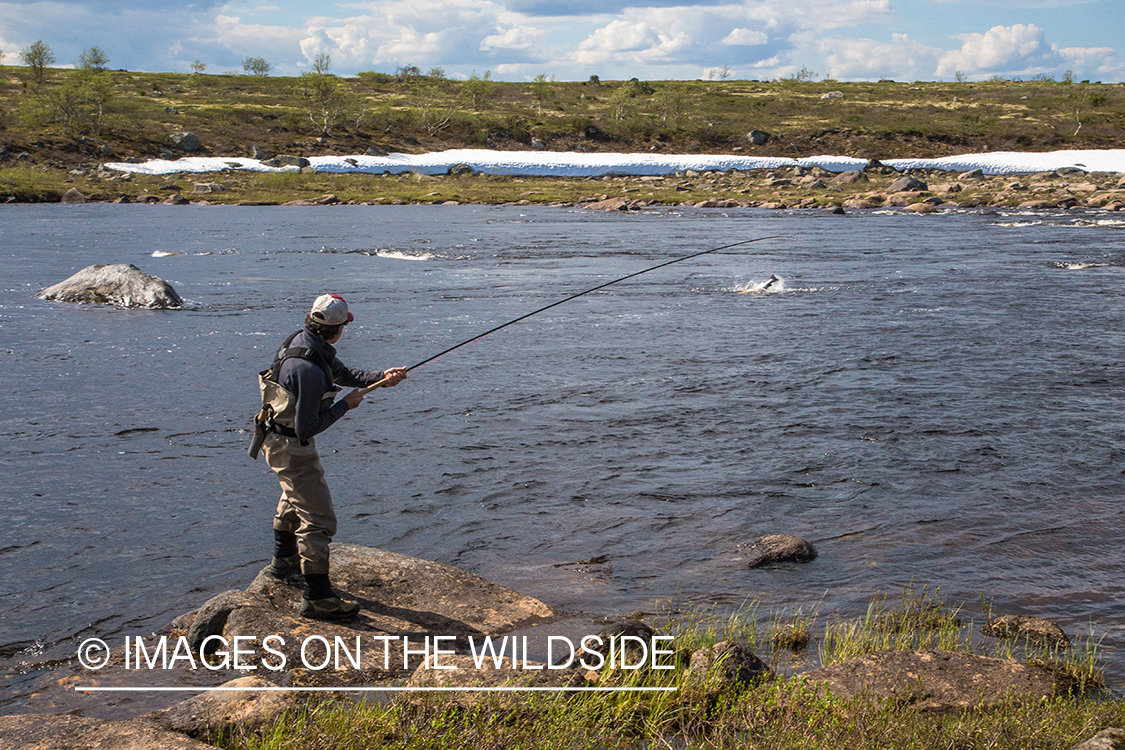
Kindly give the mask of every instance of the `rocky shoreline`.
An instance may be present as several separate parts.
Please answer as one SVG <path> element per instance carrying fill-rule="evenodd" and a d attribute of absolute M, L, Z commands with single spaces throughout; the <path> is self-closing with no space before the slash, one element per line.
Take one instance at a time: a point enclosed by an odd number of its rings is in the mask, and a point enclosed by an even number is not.
<path fill-rule="evenodd" d="M 769 169 L 699 172 L 688 170 L 665 176 L 539 177 L 500 177 L 452 168 L 447 175 L 429 175 L 411 172 L 394 175 L 339 175 L 307 169 L 289 175 L 285 185 L 276 187 L 277 176 L 226 171 L 203 181 L 199 174 L 179 173 L 162 176 L 142 176 L 96 167 L 71 172 L 70 186 L 52 198 L 68 205 L 88 202 L 255 205 L 351 205 L 460 204 L 576 206 L 596 210 L 623 211 L 665 207 L 859 210 L 886 209 L 929 215 L 952 209 L 1089 210 L 1119 211 L 1125 208 L 1125 176 L 1113 172 L 1087 172 L 1075 167 L 1024 175 L 988 175 L 977 169 L 959 174 L 935 169 L 909 169 L 902 173 L 873 160 L 863 168 L 836 174 L 819 167 L 791 166 Z M 7 202 L 22 202 L 15 194 Z"/>
<path fill-rule="evenodd" d="M 546 632 L 561 615 L 543 602 L 453 567 L 372 548 L 334 544 L 336 583 L 362 601 L 360 617 L 344 624 L 305 620 L 297 615 L 301 595 L 298 581 L 277 581 L 264 569 L 245 590 L 226 591 L 175 619 L 165 631 L 126 642 L 125 647 L 108 653 L 98 670 L 72 665 L 48 692 L 66 690 L 98 700 L 97 690 L 150 684 L 154 674 L 180 691 L 201 693 L 156 711 L 118 722 L 74 715 L 27 714 L 0 717 L 0 749 L 117 748 L 198 749 L 233 732 L 254 733 L 271 725 L 280 715 L 310 702 L 355 699 L 361 690 L 390 689 L 401 700 L 415 700 L 415 690 L 454 689 L 449 699 L 468 706 L 496 686 L 578 691 L 613 682 L 624 669 L 661 670 L 660 661 L 687 663 L 684 681 L 705 680 L 728 686 L 777 679 L 772 670 L 744 645 L 725 641 L 685 654 L 677 653 L 671 639 L 640 620 L 622 620 L 587 636 L 566 661 L 539 662 L 529 658 L 526 632 Z M 889 699 L 918 711 L 946 712 L 1052 699 L 1069 691 L 1065 679 L 1053 672 L 1005 659 L 929 649 L 870 653 L 846 662 L 813 669 L 795 677 L 812 689 L 841 698 Z M 776 534 L 751 543 L 750 550 L 768 550 L 771 564 L 796 564 L 808 558 L 807 542 Z M 1044 632 L 1056 638 L 1050 624 L 1030 618 L 996 619 L 997 635 Z M 1092 739 L 1084 748 L 1118 747 L 1113 732 Z M 602 643 L 617 643 L 618 651 L 606 651 Z"/>

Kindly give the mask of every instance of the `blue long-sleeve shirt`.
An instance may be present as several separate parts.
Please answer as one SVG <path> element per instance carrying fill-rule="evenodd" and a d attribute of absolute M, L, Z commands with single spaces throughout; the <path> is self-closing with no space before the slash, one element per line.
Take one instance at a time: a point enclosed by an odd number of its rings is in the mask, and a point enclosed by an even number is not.
<path fill-rule="evenodd" d="M 290 357 L 282 362 L 277 376 L 279 384 L 295 395 L 297 400 L 294 427 L 298 439 L 306 442 L 332 425 L 350 409 L 343 399 L 329 405 L 324 397 L 331 385 L 321 367 L 313 361 L 299 357 Z M 355 370 L 344 365 L 337 357 L 335 348 L 307 329 L 303 329 L 290 342 L 289 347 L 306 347 L 319 353 L 330 366 L 335 384 L 356 388 L 373 384 L 382 378 L 382 371 Z"/>

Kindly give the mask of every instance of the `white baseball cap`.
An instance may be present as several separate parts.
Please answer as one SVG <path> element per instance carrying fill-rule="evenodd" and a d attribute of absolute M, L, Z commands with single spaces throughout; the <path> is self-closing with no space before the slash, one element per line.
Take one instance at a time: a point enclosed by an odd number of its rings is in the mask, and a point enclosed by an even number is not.
<path fill-rule="evenodd" d="M 309 315 L 317 321 L 329 325 L 338 325 L 352 322 L 355 318 L 350 312 L 347 304 L 343 297 L 335 294 L 322 294 L 314 302 Z"/>

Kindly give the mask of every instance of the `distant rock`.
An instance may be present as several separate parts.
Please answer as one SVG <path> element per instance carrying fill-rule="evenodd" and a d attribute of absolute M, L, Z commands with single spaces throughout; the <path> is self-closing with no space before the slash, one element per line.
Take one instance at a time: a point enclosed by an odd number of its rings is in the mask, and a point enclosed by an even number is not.
<path fill-rule="evenodd" d="M 70 188 L 60 199 L 62 204 L 84 204 L 88 201 L 87 197 L 75 188 Z"/>
<path fill-rule="evenodd" d="M 986 624 L 981 627 L 981 633 L 988 636 L 1007 639 L 1026 639 L 1041 645 L 1054 646 L 1070 646 L 1070 640 L 1058 625 L 1047 620 L 1031 616 L 1021 615 L 1005 615 L 995 618 L 990 618 Z"/>
<path fill-rule="evenodd" d="M 984 179 L 986 175 L 982 170 L 978 168 L 959 174 L 958 178 L 964 180 Z"/>
<path fill-rule="evenodd" d="M 845 94 L 841 91 L 832 91 L 821 95 L 820 99 L 845 99 Z"/>
<path fill-rule="evenodd" d="M 806 563 L 816 558 L 817 552 L 810 543 L 798 537 L 785 534 L 772 534 L 760 537 L 748 543 L 736 545 L 732 550 L 736 555 L 735 561 L 745 561 L 747 567 L 755 568 L 774 563 L 791 562 Z"/>
<path fill-rule="evenodd" d="M 831 180 L 831 184 L 842 185 L 853 184 L 859 182 L 868 182 L 868 177 L 862 171 L 856 170 L 849 170 L 839 174 Z"/>
<path fill-rule="evenodd" d="M 617 197 L 608 199 L 582 204 L 583 208 L 594 210 L 613 211 L 626 211 L 635 209 L 634 201 L 624 197 Z"/>
<path fill-rule="evenodd" d="M 893 182 L 887 189 L 887 192 L 893 193 L 898 192 L 919 192 L 928 191 L 928 184 L 910 175 L 906 175 Z"/>
<path fill-rule="evenodd" d="M 470 164 L 460 163 L 450 167 L 447 173 L 452 176 L 458 176 L 475 175 L 476 171 Z"/>
<path fill-rule="evenodd" d="M 869 159 L 863 168 L 863 173 L 872 173 L 886 175 L 895 174 L 896 170 L 893 168 L 884 164 L 877 159 Z"/>
<path fill-rule="evenodd" d="M 914 213 L 921 214 L 931 214 L 936 212 L 937 210 L 936 206 L 930 203 L 924 202 L 910 204 L 904 207 L 904 210 Z"/>
<path fill-rule="evenodd" d="M 40 299 L 67 302 L 112 304 L 129 308 L 177 308 L 183 306 L 183 301 L 170 284 L 162 279 L 146 274 L 132 264 L 103 265 L 89 266 L 64 281 L 43 290 L 39 295 Z"/>
<path fill-rule="evenodd" d="M 751 142 L 754 145 L 758 146 L 763 145 L 768 142 L 770 138 L 769 134 L 758 130 L 751 130 L 746 136 L 747 140 Z"/>
<path fill-rule="evenodd" d="M 230 191 L 229 188 L 219 183 L 212 182 L 208 183 L 195 183 L 193 187 L 193 194 L 210 194 Z"/>
<path fill-rule="evenodd" d="M 311 163 L 309 160 L 303 157 L 298 157 L 286 155 L 281 155 L 263 162 L 264 165 L 276 168 L 288 166 L 295 166 L 301 168 L 309 167 Z"/>
<path fill-rule="evenodd" d="M 171 141 L 179 150 L 188 153 L 194 153 L 202 150 L 202 143 L 198 136 L 189 132 L 178 132 L 171 135 Z"/>
<path fill-rule="evenodd" d="M 333 205 L 340 202 L 335 194 L 326 194 L 314 199 L 298 199 L 282 203 L 283 206 L 304 206 Z"/>
<path fill-rule="evenodd" d="M 257 144 L 253 144 L 250 150 L 251 154 L 251 158 L 261 161 L 265 161 L 269 158 L 268 154 L 263 150 L 261 146 Z"/>
<path fill-rule="evenodd" d="M 888 698 L 922 711 L 952 711 L 970 708 L 994 707 L 1014 700 L 1036 701 L 1059 694 L 1064 686 L 1050 672 L 1011 661 L 960 652 L 931 651 L 892 651 L 872 653 L 849 661 L 809 671 L 802 676 L 812 688 L 828 688 L 835 697 L 846 699 L 865 695 L 874 698 Z"/>
<path fill-rule="evenodd" d="M 547 149 L 547 144 L 539 138 L 532 138 L 531 142 L 531 146 L 533 150 L 543 151 Z"/>

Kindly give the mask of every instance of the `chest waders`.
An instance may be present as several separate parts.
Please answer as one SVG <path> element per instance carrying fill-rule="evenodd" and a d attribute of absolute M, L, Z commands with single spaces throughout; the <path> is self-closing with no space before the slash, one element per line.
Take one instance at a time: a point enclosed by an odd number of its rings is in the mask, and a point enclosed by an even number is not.
<path fill-rule="evenodd" d="M 297 437 L 294 427 L 296 411 L 297 396 L 279 383 L 280 366 L 287 359 L 295 357 L 310 361 L 319 366 L 324 373 L 328 386 L 323 395 L 321 405 L 325 407 L 331 406 L 342 389 L 335 386 L 331 368 L 322 354 L 309 347 L 291 347 L 292 340 L 301 332 L 298 331 L 287 338 L 278 351 L 271 366 L 259 373 L 259 383 L 262 402 L 261 411 L 254 417 L 254 432 L 248 452 L 252 459 L 256 459 L 266 435 L 270 431 L 288 437 Z"/>

